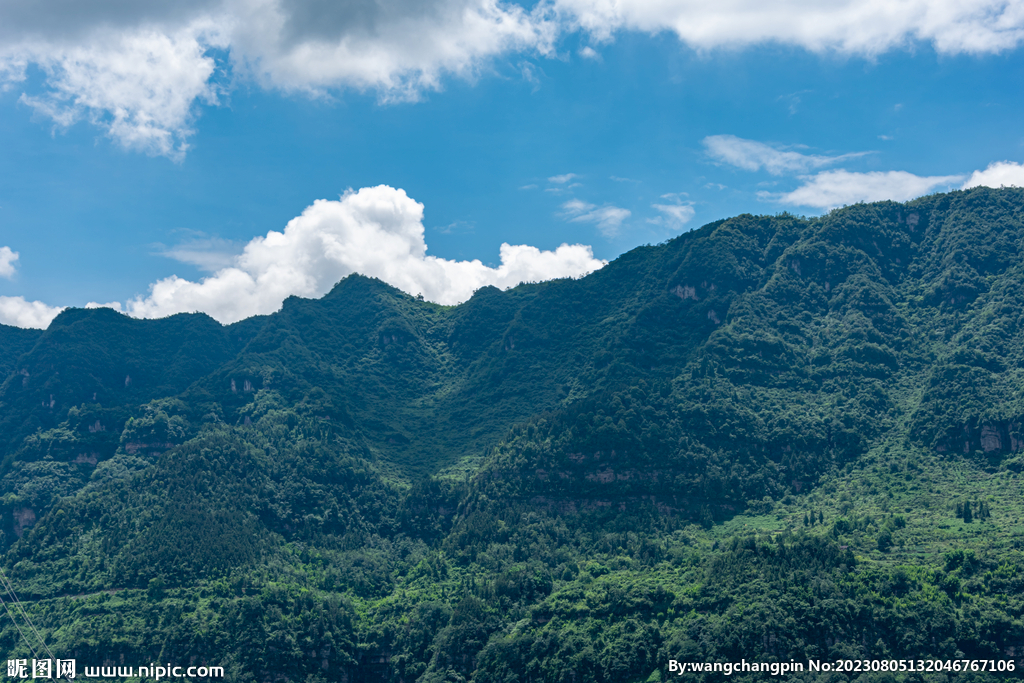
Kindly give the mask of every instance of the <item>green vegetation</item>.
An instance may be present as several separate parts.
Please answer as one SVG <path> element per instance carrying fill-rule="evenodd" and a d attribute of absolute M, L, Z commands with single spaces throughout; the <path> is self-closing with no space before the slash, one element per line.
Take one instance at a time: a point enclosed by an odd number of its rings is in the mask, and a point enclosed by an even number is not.
<path fill-rule="evenodd" d="M 53 653 L 87 664 L 171 662 L 225 666 L 231 681 L 653 681 L 673 679 L 667 662 L 957 658 L 1024 661 L 1024 294 L 1024 190 L 979 188 L 901 203 L 858 204 L 815 219 L 741 216 L 706 226 L 661 245 L 636 249 L 587 278 L 481 291 L 457 308 L 424 303 L 371 279 L 352 275 L 321 300 L 288 299 L 279 313 L 223 327 L 202 314 L 136 321 L 107 310 L 66 310 L 42 333 L 1 327 L 0 528 L 4 570 Z M 796 680 L 940 680 L 927 674 L 805 674 Z M 34 656 L 9 618 L 0 625 L 0 645 L 12 656 Z M 1004 680 L 1017 674 L 948 673 L 945 680 Z M 721 680 L 721 674 L 687 674 L 687 680 Z"/>

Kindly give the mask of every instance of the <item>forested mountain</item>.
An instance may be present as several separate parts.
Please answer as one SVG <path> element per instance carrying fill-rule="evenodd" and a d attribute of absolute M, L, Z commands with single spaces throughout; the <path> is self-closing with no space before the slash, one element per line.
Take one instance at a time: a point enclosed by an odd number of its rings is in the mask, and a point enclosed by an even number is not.
<path fill-rule="evenodd" d="M 376 280 L 351 275 L 320 300 L 289 298 L 278 313 L 224 326 L 202 314 L 138 321 L 106 309 L 65 311 L 42 333 L 0 326 L 1 566 L 51 651 L 86 665 L 168 662 L 218 665 L 236 681 L 654 681 L 675 678 L 668 661 L 805 662 L 809 659 L 974 659 L 1024 663 L 1024 503 L 1020 491 L 1024 454 L 1024 190 L 979 188 L 896 203 L 860 204 L 813 218 L 744 215 L 710 224 L 660 245 L 637 248 L 585 278 L 479 291 L 462 306 L 445 307 L 415 299 Z M 0 632 L 8 657 L 32 657 L 33 636 L 15 611 Z M 947 680 L 1006 680 L 1019 674 L 947 671 Z M 796 680 L 853 680 L 861 675 L 804 674 Z M 686 680 L 721 680 L 722 674 L 687 673 Z M 901 672 L 896 680 L 939 680 Z"/>

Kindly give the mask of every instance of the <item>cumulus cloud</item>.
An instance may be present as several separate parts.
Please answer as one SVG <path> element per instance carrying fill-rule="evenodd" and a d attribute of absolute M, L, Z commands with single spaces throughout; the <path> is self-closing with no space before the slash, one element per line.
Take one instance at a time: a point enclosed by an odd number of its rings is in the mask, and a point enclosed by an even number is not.
<path fill-rule="evenodd" d="M 0 296 L 0 324 L 10 325 L 27 328 L 46 328 L 49 324 L 64 308 L 58 307 L 51 307 L 39 301 L 28 301 L 21 297 L 14 297 Z"/>
<path fill-rule="evenodd" d="M 27 301 L 22 297 L 0 296 L 0 324 L 12 325 L 20 327 L 45 328 L 62 309 L 58 307 L 51 307 L 39 301 Z M 2 246 L 0 250 L 0 277 L 11 279 L 16 272 L 16 263 L 19 258 L 19 253 L 14 251 L 7 246 Z"/>
<path fill-rule="evenodd" d="M 731 135 L 717 135 L 704 138 L 703 143 L 709 156 L 717 161 L 749 171 L 757 171 L 763 169 L 773 175 L 781 175 L 785 173 L 802 172 L 834 164 L 847 159 L 863 156 L 864 152 L 832 156 L 805 154 L 782 148 L 777 148 L 761 142 L 741 138 Z"/>
<path fill-rule="evenodd" d="M 33 42 L 5 50 L 7 59 L 16 58 L 37 64 L 47 75 L 45 91 L 34 95 L 22 94 L 19 101 L 52 120 L 57 128 L 66 128 L 80 120 L 87 120 L 106 130 L 109 136 L 128 149 L 180 159 L 188 148 L 187 140 L 194 132 L 191 126 L 196 101 L 217 102 L 217 92 L 210 79 L 215 69 L 214 60 L 205 54 L 207 48 L 197 33 L 198 27 L 188 27 L 170 34 L 147 30 L 124 33 L 105 31 L 80 44 L 60 44 Z M 4 61 L 4 54 L 0 51 L 0 62 Z"/>
<path fill-rule="evenodd" d="M 19 253 L 12 250 L 6 246 L 0 247 L 0 277 L 9 279 L 13 277 L 16 271 L 15 263 L 19 257 Z"/>
<path fill-rule="evenodd" d="M 1012 186 L 1019 187 L 1024 187 L 1024 165 L 1008 161 L 992 162 L 986 169 L 974 171 L 961 188 L 966 189 L 979 186 L 986 186 L 995 188 Z"/>
<path fill-rule="evenodd" d="M 963 175 L 939 176 L 919 176 L 908 172 L 898 171 L 857 173 L 839 169 L 802 177 L 803 184 L 792 192 L 778 194 L 760 193 L 761 198 L 791 205 L 828 209 L 860 202 L 891 200 L 903 202 L 931 192 L 950 188 L 964 180 Z"/>
<path fill-rule="evenodd" d="M 574 198 L 564 203 L 562 207 L 564 214 L 572 222 L 585 222 L 594 223 L 605 237 L 611 238 L 618 234 L 622 224 L 632 214 L 629 210 L 609 205 L 599 207 Z"/>
<path fill-rule="evenodd" d="M 474 78 L 494 59 L 514 54 L 552 55 L 561 36 L 582 30 L 598 41 L 611 40 L 619 31 L 674 32 L 682 42 L 700 50 L 778 42 L 814 51 L 872 55 L 925 42 L 941 53 L 994 53 L 1015 48 L 1024 41 L 1024 0 L 838 0 L 831 2 L 736 0 L 711 4 L 697 0 L 545 0 L 528 7 L 506 0 L 184 0 L 177 2 L 16 0 L 0 4 L 0 89 L 22 87 L 29 66 L 39 67 L 46 80 L 41 92 L 26 92 L 21 101 L 62 128 L 82 119 L 95 123 L 126 148 L 180 159 L 187 149 L 197 105 L 219 101 L 217 82 L 239 77 L 268 88 L 319 95 L 346 88 L 376 91 L 384 101 L 417 99 L 423 91 L 440 89 L 446 76 Z M 218 80 L 214 54 L 225 55 L 231 73 Z M 590 59 L 599 55 L 588 46 L 579 53 Z"/>
<path fill-rule="evenodd" d="M 438 89 L 443 74 L 473 75 L 486 59 L 507 53 L 529 51 L 550 54 L 559 29 L 545 2 L 528 11 L 520 5 L 492 0 L 383 0 L 334 3 L 316 0 L 238 0 L 257 15 L 257 20 L 236 20 L 233 45 L 248 61 L 254 74 L 268 84 L 285 89 L 303 90 L 348 87 L 377 89 L 385 99 L 414 99 L 422 89 Z"/>
<path fill-rule="evenodd" d="M 347 193 L 339 200 L 317 200 L 299 216 L 291 220 L 282 232 L 272 231 L 249 242 L 233 264 L 197 282 L 174 276 L 154 282 L 146 296 L 139 296 L 123 305 L 108 304 L 135 317 L 161 317 L 180 312 L 202 311 L 225 323 L 277 310 L 287 296 L 319 297 L 345 276 L 355 273 L 376 277 L 400 289 L 442 304 L 456 304 L 469 298 L 476 289 L 490 284 L 504 289 L 526 281 L 582 276 L 606 264 L 594 257 L 590 246 L 564 244 L 552 251 L 543 251 L 532 246 L 501 244 L 499 267 L 488 267 L 478 260 L 454 261 L 428 255 L 424 238 L 423 205 L 408 197 L 404 190 L 380 186 Z"/>
<path fill-rule="evenodd" d="M 217 102 L 215 51 L 226 54 L 234 74 L 267 88 L 320 95 L 337 88 L 372 89 L 385 101 L 416 99 L 423 90 L 438 89 L 445 74 L 473 78 L 492 57 L 515 52 L 551 53 L 559 29 L 548 4 L 542 3 L 530 12 L 519 5 L 493 0 L 355 0 L 351 2 L 325 2 L 321 0 L 188 0 L 178 3 L 133 3 L 117 0 L 83 3 L 66 0 L 0 3 L 0 88 L 8 89 L 24 82 L 27 68 L 36 64 L 46 76 L 43 92 L 24 94 L 21 101 L 62 128 L 84 119 L 98 125 L 124 147 L 178 159 L 186 152 L 197 104 Z"/>

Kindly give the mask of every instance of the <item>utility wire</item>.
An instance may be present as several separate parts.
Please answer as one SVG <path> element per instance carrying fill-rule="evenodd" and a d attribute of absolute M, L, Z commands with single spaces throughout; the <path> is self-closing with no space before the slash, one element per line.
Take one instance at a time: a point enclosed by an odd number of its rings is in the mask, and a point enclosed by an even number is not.
<path fill-rule="evenodd" d="M 39 659 L 37 653 L 31 642 L 25 636 L 10 610 L 6 602 L 0 597 L 0 602 L 4 607 L 8 615 L 11 619 L 22 638 L 30 649 L 35 659 Z"/>
<path fill-rule="evenodd" d="M 56 659 L 48 647 L 31 620 L 28 616 L 21 602 L 18 598 L 11 584 L 1 566 L 0 569 L 0 579 L 8 593 L 12 596 L 22 615 L 32 630 L 50 659 Z"/>

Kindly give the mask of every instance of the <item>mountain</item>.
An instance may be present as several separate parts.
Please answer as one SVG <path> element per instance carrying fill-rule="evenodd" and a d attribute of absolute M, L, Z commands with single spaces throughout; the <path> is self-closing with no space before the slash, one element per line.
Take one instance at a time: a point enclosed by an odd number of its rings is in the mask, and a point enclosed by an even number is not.
<path fill-rule="evenodd" d="M 288 298 L 278 313 L 223 326 L 201 313 L 138 321 L 108 310 L 66 310 L 43 332 L 1 327 L 0 520 L 6 574 L 24 606 L 0 631 L 8 657 L 32 657 L 30 619 L 52 651 L 89 666 L 170 662 L 224 666 L 229 680 L 457 681 L 655 681 L 676 676 L 668 662 L 949 659 L 1024 663 L 1024 530 L 1019 476 L 1024 464 L 1024 294 L 1024 190 L 978 188 L 899 203 L 858 204 L 814 218 L 745 215 L 713 223 L 660 245 L 637 248 L 586 278 L 480 290 L 462 306 L 446 307 L 420 301 L 373 279 L 351 275 L 319 300 Z M 989 673 L 948 671 L 951 680 L 982 680 Z"/>

